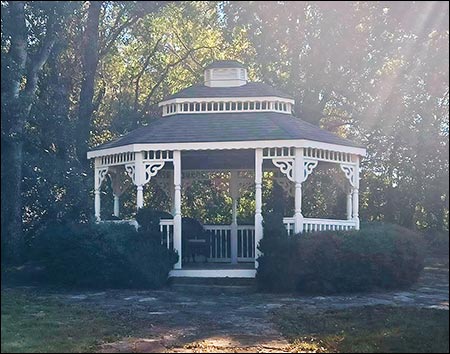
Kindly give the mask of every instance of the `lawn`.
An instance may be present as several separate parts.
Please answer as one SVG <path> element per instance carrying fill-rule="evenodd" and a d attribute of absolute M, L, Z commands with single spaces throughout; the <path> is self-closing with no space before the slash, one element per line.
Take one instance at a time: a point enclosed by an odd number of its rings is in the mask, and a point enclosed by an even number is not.
<path fill-rule="evenodd" d="M 17 289 L 13 290 L 2 291 L 1 312 L 1 352 L 90 352 L 103 342 L 109 342 L 130 334 L 132 330 L 124 320 L 109 317 L 103 313 L 75 304 L 64 304 L 55 300 L 46 299 L 30 292 Z"/>
<path fill-rule="evenodd" d="M 442 353 L 449 352 L 449 312 L 444 310 L 388 307 L 389 306 L 378 306 L 376 307 L 366 307 L 335 311 L 317 312 L 313 313 L 298 309 L 280 309 L 274 313 L 274 320 L 285 337 L 289 339 L 295 351 L 321 352 L 380 353 L 429 352 Z"/>
<path fill-rule="evenodd" d="M 335 311 L 306 311 L 300 307 L 288 306 L 275 311 L 272 319 L 284 336 L 290 340 L 293 351 L 314 352 L 449 352 L 449 312 L 444 310 L 386 307 L 388 306 L 364 307 Z M 63 301 L 45 291 L 16 288 L 2 291 L 1 318 L 1 352 L 91 352 L 97 349 L 102 343 L 115 341 L 124 337 L 139 337 L 146 334 L 147 324 L 124 308 L 113 314 L 100 311 L 94 306 Z"/>

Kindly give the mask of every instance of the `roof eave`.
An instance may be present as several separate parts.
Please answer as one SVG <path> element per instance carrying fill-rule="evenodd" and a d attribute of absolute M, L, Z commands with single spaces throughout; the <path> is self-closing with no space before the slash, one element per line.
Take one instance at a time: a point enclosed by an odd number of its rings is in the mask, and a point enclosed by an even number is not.
<path fill-rule="evenodd" d="M 193 150 L 214 150 L 245 149 L 267 148 L 278 147 L 319 148 L 335 151 L 354 154 L 364 157 L 367 152 L 365 147 L 344 145 L 323 142 L 319 141 L 304 139 L 285 139 L 281 140 L 264 140 L 242 141 L 206 142 L 182 142 L 160 143 L 136 143 L 101 149 L 96 149 L 92 150 L 87 153 L 87 158 L 90 159 L 98 157 L 126 152 L 134 152 L 154 150 L 166 150 L 173 151 L 178 150 L 182 151 Z"/>
<path fill-rule="evenodd" d="M 170 104 L 182 103 L 199 102 L 219 102 L 217 101 L 226 102 L 237 102 L 260 101 L 272 101 L 276 100 L 287 103 L 295 104 L 295 100 L 291 98 L 282 97 L 278 96 L 244 96 L 242 97 L 209 97 L 187 98 L 174 98 L 159 102 L 158 105 L 159 107 Z"/>

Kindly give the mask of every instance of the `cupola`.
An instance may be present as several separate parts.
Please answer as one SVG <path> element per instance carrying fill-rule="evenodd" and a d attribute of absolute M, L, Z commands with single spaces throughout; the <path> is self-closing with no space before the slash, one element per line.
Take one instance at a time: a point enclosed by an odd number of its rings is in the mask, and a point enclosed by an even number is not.
<path fill-rule="evenodd" d="M 204 82 L 205 86 L 212 87 L 235 87 L 242 86 L 247 84 L 247 71 L 245 67 L 239 62 L 234 60 L 222 60 L 220 61 L 215 61 L 210 64 L 205 68 L 204 75 Z"/>

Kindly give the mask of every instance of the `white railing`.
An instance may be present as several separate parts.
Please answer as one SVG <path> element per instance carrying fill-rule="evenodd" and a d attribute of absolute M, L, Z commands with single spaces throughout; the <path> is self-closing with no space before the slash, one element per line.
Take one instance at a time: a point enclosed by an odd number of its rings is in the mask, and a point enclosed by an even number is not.
<path fill-rule="evenodd" d="M 292 217 L 284 217 L 283 220 L 283 222 L 286 228 L 288 235 L 290 236 L 294 234 L 295 234 L 295 225 L 294 218 Z"/>
<path fill-rule="evenodd" d="M 204 229 L 207 231 L 207 235 L 210 248 L 209 254 L 208 261 L 215 262 L 231 262 L 231 226 L 227 225 L 204 225 Z"/>
<path fill-rule="evenodd" d="M 161 219 L 160 222 L 160 230 L 162 235 L 161 240 L 161 244 L 166 246 L 169 249 L 173 249 L 173 241 L 174 223 L 173 219 Z"/>
<path fill-rule="evenodd" d="M 232 225 L 204 225 L 205 230 L 207 231 L 210 248 L 210 253 L 208 259 L 211 262 L 231 262 L 231 241 Z M 237 225 L 237 258 L 239 262 L 250 262 L 254 261 L 255 247 L 255 229 L 253 225 Z"/>
<path fill-rule="evenodd" d="M 232 225 L 204 225 L 204 228 L 207 232 L 208 241 L 210 247 L 208 261 L 213 262 L 231 262 L 231 237 Z M 238 243 L 237 256 L 239 262 L 250 262 L 255 260 L 255 229 L 254 225 L 237 225 L 237 245 Z M 356 225 L 353 220 L 341 220 L 310 218 L 303 218 L 303 232 L 328 231 L 342 231 L 354 229 Z M 173 219 L 160 219 L 160 230 L 162 234 L 161 244 L 166 245 L 169 249 L 173 249 Z M 290 236 L 295 234 L 295 223 L 293 217 L 284 217 L 283 222 Z"/>
<path fill-rule="evenodd" d="M 129 220 L 101 220 L 96 222 L 98 223 L 102 223 L 107 224 L 105 223 L 123 224 L 128 224 L 134 226 L 136 230 L 140 227 L 139 226 L 136 220 L 132 219 L 127 219 Z"/>
<path fill-rule="evenodd" d="M 303 224 L 303 232 L 328 231 L 344 231 L 354 229 L 356 225 L 353 220 L 341 220 L 325 219 L 309 218 L 305 218 Z"/>
<path fill-rule="evenodd" d="M 330 231 L 343 231 L 355 229 L 356 225 L 353 220 L 340 220 L 330 219 L 308 218 L 303 218 L 303 232 Z M 295 233 L 294 228 L 295 223 L 293 217 L 283 217 L 283 222 L 288 232 L 288 235 L 292 235 Z"/>
<path fill-rule="evenodd" d="M 243 262 L 249 262 L 254 261 L 255 257 L 255 229 L 254 225 L 238 225 L 237 230 L 238 251 L 237 253 L 238 261 Z"/>

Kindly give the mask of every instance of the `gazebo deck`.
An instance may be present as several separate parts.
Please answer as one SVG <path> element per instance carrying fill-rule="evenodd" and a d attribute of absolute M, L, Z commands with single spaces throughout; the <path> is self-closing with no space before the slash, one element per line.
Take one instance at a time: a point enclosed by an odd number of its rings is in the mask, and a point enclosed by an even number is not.
<path fill-rule="evenodd" d="M 196 263 L 185 263 L 182 265 L 182 269 L 189 270 L 224 270 L 245 269 L 250 270 L 255 268 L 254 262 L 249 262 L 233 264 L 229 263 L 221 263 L 201 262 Z"/>

